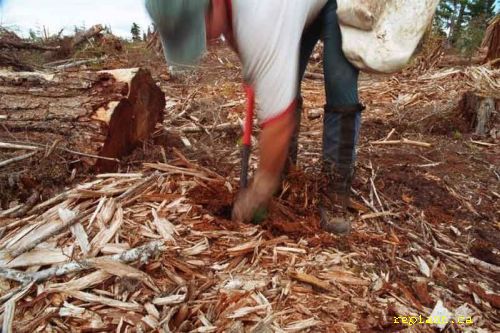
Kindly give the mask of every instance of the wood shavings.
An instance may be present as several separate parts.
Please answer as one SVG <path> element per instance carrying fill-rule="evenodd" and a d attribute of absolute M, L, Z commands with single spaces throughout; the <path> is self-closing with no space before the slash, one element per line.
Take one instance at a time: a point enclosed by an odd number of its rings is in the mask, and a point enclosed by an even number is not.
<path fill-rule="evenodd" d="M 100 220 L 103 225 L 107 225 L 111 220 L 113 217 L 115 213 L 117 208 L 117 204 L 115 199 L 111 198 L 112 199 L 107 200 L 99 216 Z"/>
<path fill-rule="evenodd" d="M 297 272 L 292 272 L 290 275 L 292 278 L 297 280 L 311 285 L 315 287 L 325 291 L 329 291 L 332 287 L 325 281 L 323 281 L 311 275 L 303 273 Z"/>
<path fill-rule="evenodd" d="M 144 272 L 125 264 L 112 260 L 108 258 L 103 258 L 94 262 L 94 266 L 100 269 L 109 274 L 115 275 L 123 278 L 136 279 L 142 281 L 156 292 L 159 292 L 159 289 L 155 285 L 151 278 Z"/>
<path fill-rule="evenodd" d="M 77 223 L 70 226 L 70 229 L 77 242 L 82 250 L 83 253 L 87 255 L 90 250 L 90 244 L 88 240 L 88 236 L 85 231 L 81 223 Z M 67 223 L 72 220 L 76 218 L 77 214 L 71 210 L 67 209 L 60 208 L 58 211 L 58 215 L 63 223 Z"/>
<path fill-rule="evenodd" d="M 21 282 L 26 282 L 35 281 L 39 282 L 55 276 L 63 276 L 67 274 L 81 271 L 89 268 L 93 266 L 95 262 L 95 258 L 94 260 L 84 260 L 77 262 L 70 262 L 60 266 L 51 268 L 34 273 L 25 273 L 4 268 L 0 268 L 0 275 L 9 279 Z M 130 262 L 138 260 L 145 261 L 151 256 L 158 252 L 163 244 L 162 242 L 152 242 L 143 246 L 129 250 L 119 254 L 109 257 L 112 260 L 124 262 Z"/>
<path fill-rule="evenodd" d="M 153 330 L 158 328 L 159 327 L 159 323 L 157 319 L 150 315 L 148 315 L 144 317 L 143 316 L 142 321 L 145 323 Z"/>
<path fill-rule="evenodd" d="M 451 319 L 453 314 L 445 307 L 444 306 L 442 301 L 440 300 L 439 299 L 435 306 L 430 315 L 430 318 L 445 318 L 447 319 L 445 323 L 439 322 L 441 323 L 435 324 L 434 323 L 435 326 L 442 330 L 446 327 L 447 323 L 447 321 Z"/>
<path fill-rule="evenodd" d="M 424 276 L 429 277 L 430 277 L 431 273 L 430 274 L 430 269 L 428 265 L 425 260 L 420 257 L 419 256 L 416 260 L 417 263 L 419 267 L 420 271 Z"/>
<path fill-rule="evenodd" d="M 195 256 L 201 254 L 209 249 L 209 243 L 207 238 L 203 239 L 203 240 L 191 247 L 186 249 L 184 249 L 180 252 L 185 256 Z"/>
<path fill-rule="evenodd" d="M 153 208 L 152 212 L 153 216 L 153 223 L 155 226 L 158 232 L 166 242 L 175 242 L 175 240 L 173 236 L 175 233 L 175 229 L 174 225 L 164 218 L 160 218 L 155 210 Z"/>
<path fill-rule="evenodd" d="M 91 256 L 96 256 L 107 243 L 113 238 L 115 234 L 120 228 L 123 222 L 123 210 L 120 206 L 116 212 L 114 216 L 113 222 L 111 224 L 109 228 L 103 228 L 92 240 L 90 245 L 92 249 L 89 254 Z"/>
<path fill-rule="evenodd" d="M 225 283 L 224 283 L 222 288 L 226 290 L 239 290 L 252 291 L 257 289 L 264 288 L 266 284 L 266 280 L 255 280 L 248 278 L 248 279 L 236 277 L 232 277 L 232 278 Z"/>
<path fill-rule="evenodd" d="M 84 308 L 75 306 L 69 303 L 65 302 L 63 308 L 62 306 L 59 310 L 59 315 L 62 317 L 79 317 L 83 316 L 86 311 L 86 309 Z"/>
<path fill-rule="evenodd" d="M 58 291 L 62 292 L 67 290 L 71 290 L 80 291 L 97 285 L 104 282 L 113 275 L 102 270 L 98 271 L 94 272 L 77 279 L 72 280 L 68 282 L 62 283 L 58 283 L 50 284 L 45 288 L 50 291 Z"/>
<path fill-rule="evenodd" d="M 353 233 L 338 238 L 321 231 L 316 207 L 322 190 L 321 155 L 323 88 L 320 81 L 303 81 L 304 114 L 299 142 L 298 174 L 287 177 L 281 194 L 274 199 L 269 218 L 261 225 L 246 225 L 229 221 L 231 205 L 238 190 L 239 147 L 234 144 L 242 109 L 239 85 L 217 73 L 218 84 L 203 85 L 206 73 L 187 78 L 198 92 L 193 95 L 182 80 L 158 81 L 170 99 L 165 121 L 152 143 L 146 142 L 140 154 L 155 151 L 154 158 L 142 157 L 120 167 L 120 172 L 89 176 L 86 183 L 71 186 L 52 198 L 39 195 L 44 201 L 30 208 L 24 217 L 12 217 L 27 206 L 27 202 L 9 202 L 0 219 L 0 247 L 3 255 L 0 267 L 0 299 L 5 319 L 7 301 L 16 302 L 12 330 L 22 332 L 60 331 L 171 332 L 351 332 L 392 329 L 393 315 L 429 314 L 438 299 L 444 300 L 447 309 L 458 309 L 466 303 L 471 312 L 463 308 L 455 313 L 473 313 L 478 329 L 495 330 L 498 267 L 490 257 L 475 258 L 473 243 L 481 237 L 477 229 L 487 224 L 489 209 L 497 192 L 483 186 L 498 180 L 492 163 L 498 144 L 488 138 L 449 139 L 451 132 L 432 135 L 435 117 L 449 115 L 464 90 L 495 87 L 496 73 L 455 68 L 443 71 L 411 72 L 381 77 L 361 75 L 360 94 L 367 107 L 360 143 L 357 177 L 352 189 Z M 52 145 L 43 148 L 33 144 L 33 151 L 49 152 Z M 257 166 L 258 145 L 251 166 Z M 217 55 L 226 64 L 227 53 Z M 479 170 L 474 158 L 483 160 Z M 187 150 L 181 137 L 189 141 Z M 61 216 L 60 211 L 74 213 Z"/>
<path fill-rule="evenodd" d="M 320 322 L 314 318 L 310 318 L 310 319 L 303 320 L 292 323 L 288 326 L 284 328 L 284 331 L 289 332 L 300 332 L 309 328 L 311 328 L 317 326 Z"/>
<path fill-rule="evenodd" d="M 496 70 L 490 69 L 485 66 L 479 66 L 477 67 L 468 67 L 464 72 L 473 82 L 474 87 L 476 91 L 484 95 L 494 96 L 498 96 L 498 92 L 500 91 L 500 70 Z"/>
<path fill-rule="evenodd" d="M 5 258 L 2 262 L 2 266 L 6 268 L 14 268 L 27 267 L 35 265 L 39 265 L 42 266 L 47 265 L 58 264 L 67 261 L 68 257 L 68 254 L 64 252 L 64 250 L 47 247 L 42 245 L 10 261 L 9 258 Z"/>
<path fill-rule="evenodd" d="M 338 271 L 333 271 L 322 273 L 320 276 L 324 279 L 326 279 L 336 283 L 340 283 L 348 285 L 364 286 L 368 286 L 371 285 L 371 282 L 364 279 L 359 278 L 353 275 L 352 273 L 344 271 L 340 271 L 336 270 Z"/>
<path fill-rule="evenodd" d="M 292 253 L 305 254 L 308 252 L 304 249 L 297 248 L 293 248 L 287 247 L 278 246 L 274 248 L 277 250 L 275 251 L 286 253 Z"/>
<path fill-rule="evenodd" d="M 104 254 L 105 255 L 114 254 L 118 254 L 128 250 L 130 249 L 130 245 L 127 243 L 109 243 L 105 245 L 104 245 L 100 252 Z"/>
<path fill-rule="evenodd" d="M 181 288 L 180 292 L 182 293 L 178 294 L 177 294 L 164 297 L 159 297 L 154 299 L 152 303 L 155 305 L 160 306 L 170 305 L 174 305 L 183 303 L 186 299 L 187 295 L 187 291 L 185 288 Z"/>
<path fill-rule="evenodd" d="M 105 297 L 79 291 L 67 291 L 66 293 L 70 296 L 78 299 L 82 301 L 87 302 L 102 304 L 110 307 L 124 310 L 129 311 L 141 312 L 143 308 L 141 305 L 132 303 L 124 302 Z"/>
<path fill-rule="evenodd" d="M 238 256 L 242 255 L 246 253 L 253 252 L 257 247 L 261 245 L 261 241 L 257 240 L 253 241 L 243 244 L 227 249 L 227 253 L 228 252 L 230 256 Z"/>
<path fill-rule="evenodd" d="M 242 318 L 254 313 L 262 311 L 267 309 L 269 307 L 266 305 L 258 305 L 260 306 L 248 307 L 244 307 L 240 308 L 233 313 L 227 316 L 227 318 L 231 319 L 235 319 Z"/>
<path fill-rule="evenodd" d="M 2 328 L 2 332 L 11 333 L 13 332 L 12 327 L 16 305 L 16 301 L 12 299 L 6 303 L 4 310 L 4 315 Z"/>
<path fill-rule="evenodd" d="M 160 319 L 160 314 L 155 306 L 156 305 L 154 305 L 150 303 L 146 303 L 145 305 L 145 309 L 149 315 L 158 320 Z"/>

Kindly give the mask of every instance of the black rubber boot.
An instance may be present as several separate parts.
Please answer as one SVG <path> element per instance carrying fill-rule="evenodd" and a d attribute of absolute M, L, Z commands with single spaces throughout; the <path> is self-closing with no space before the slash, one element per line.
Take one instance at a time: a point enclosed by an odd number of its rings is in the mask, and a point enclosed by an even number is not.
<path fill-rule="evenodd" d="M 350 202 L 350 192 L 354 173 L 352 165 L 332 165 L 326 162 L 324 167 L 328 182 L 325 191 L 322 195 L 320 207 L 321 224 L 321 228 L 328 232 L 340 235 L 348 234 L 351 230 L 352 221 L 348 210 Z"/>
<path fill-rule="evenodd" d="M 347 234 L 351 231 L 352 219 L 349 213 L 348 209 L 350 205 L 350 194 L 354 173 L 355 151 L 357 140 L 357 132 L 359 128 L 359 114 L 365 108 L 360 104 L 332 108 L 325 105 L 325 117 L 327 112 L 334 113 L 338 123 L 334 129 L 325 127 L 324 131 L 332 130 L 337 141 L 333 144 L 325 141 L 332 136 L 324 136 L 323 151 L 324 149 L 324 159 L 323 170 L 327 179 L 327 184 L 322 195 L 320 206 L 321 226 L 323 230 L 340 235 Z"/>

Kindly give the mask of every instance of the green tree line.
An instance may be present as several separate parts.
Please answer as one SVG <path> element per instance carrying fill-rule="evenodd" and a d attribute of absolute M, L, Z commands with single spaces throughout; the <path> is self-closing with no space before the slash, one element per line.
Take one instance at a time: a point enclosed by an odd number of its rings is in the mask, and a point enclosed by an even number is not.
<path fill-rule="evenodd" d="M 489 21 L 496 15 L 495 8 L 496 0 L 442 0 L 439 4 L 434 25 L 435 31 L 445 37 L 449 46 L 454 47 L 464 53 L 472 52 L 480 45 Z"/>

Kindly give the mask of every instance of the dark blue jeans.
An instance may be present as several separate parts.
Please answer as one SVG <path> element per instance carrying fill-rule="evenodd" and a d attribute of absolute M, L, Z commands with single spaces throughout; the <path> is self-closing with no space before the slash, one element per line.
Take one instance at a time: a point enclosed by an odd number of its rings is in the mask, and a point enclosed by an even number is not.
<path fill-rule="evenodd" d="M 336 12 L 337 8 L 337 0 L 329 0 L 318 17 L 303 33 L 301 44 L 299 76 L 301 83 L 310 57 L 317 42 L 322 38 L 324 42 L 324 53 L 323 57 L 326 99 L 323 135 L 323 159 L 326 164 L 332 164 L 347 168 L 352 168 L 356 155 L 356 145 L 358 140 L 361 121 L 361 109 L 358 96 L 358 78 L 359 70 L 352 65 L 346 58 L 342 50 L 341 33 Z M 301 88 L 299 83 L 298 94 L 300 100 Z"/>

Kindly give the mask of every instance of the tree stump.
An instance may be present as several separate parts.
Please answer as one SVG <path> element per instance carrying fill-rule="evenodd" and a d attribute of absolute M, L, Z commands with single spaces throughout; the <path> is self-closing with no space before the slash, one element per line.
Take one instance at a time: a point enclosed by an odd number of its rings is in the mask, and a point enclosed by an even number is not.
<path fill-rule="evenodd" d="M 485 33 L 483 41 L 481 47 L 488 49 L 485 61 L 497 61 L 496 67 L 500 66 L 500 63 L 497 62 L 500 57 L 500 16 L 496 16 L 490 23 Z"/>
<path fill-rule="evenodd" d="M 22 72 L 0 71 L 0 138 L 4 141 L 16 139 L 25 143 L 42 144 L 50 147 L 56 142 L 71 150 L 86 154 L 109 158 L 105 159 L 79 156 L 82 161 L 100 171 L 114 171 L 119 164 L 109 159 L 118 159 L 128 154 L 136 147 L 146 140 L 154 130 L 156 124 L 161 121 L 165 103 L 165 95 L 155 83 L 147 70 L 136 68 L 94 72 L 87 71 L 50 74 L 37 72 Z"/>
<path fill-rule="evenodd" d="M 470 121 L 471 127 L 476 135 L 484 136 L 491 134 L 495 137 L 497 136 L 498 128 L 498 105 L 500 104 L 500 100 L 490 97 L 482 96 L 472 92 L 466 92 L 463 96 L 459 106 L 460 109 L 468 121 Z"/>

